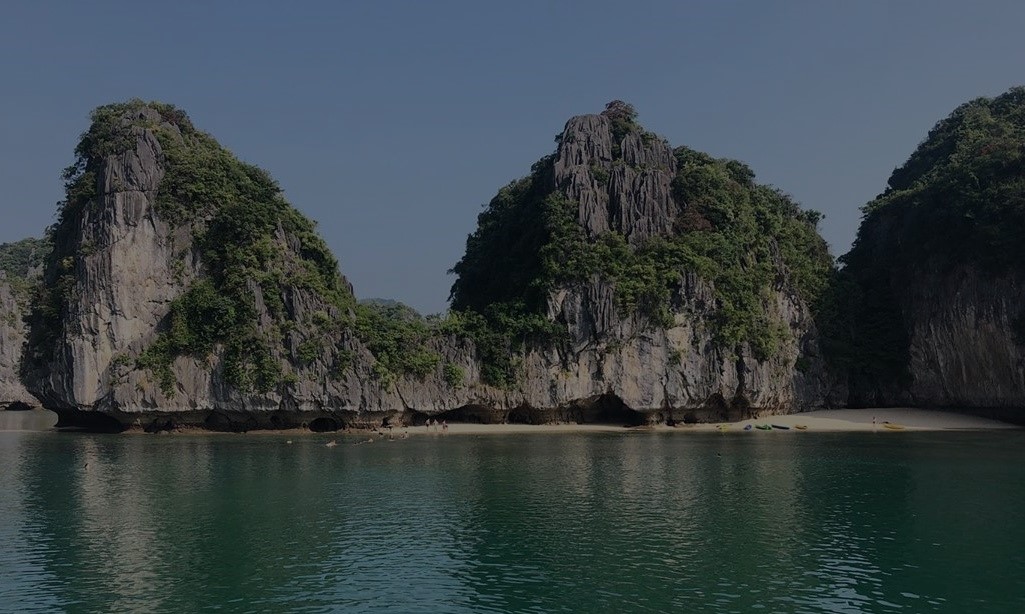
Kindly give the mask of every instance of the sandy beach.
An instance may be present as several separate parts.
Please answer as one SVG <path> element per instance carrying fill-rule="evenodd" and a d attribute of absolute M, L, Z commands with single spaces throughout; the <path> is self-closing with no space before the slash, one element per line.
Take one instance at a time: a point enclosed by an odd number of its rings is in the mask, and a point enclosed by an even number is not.
<path fill-rule="evenodd" d="M 776 424 L 793 427 L 800 425 L 807 426 L 809 431 L 892 431 L 885 427 L 885 423 L 902 426 L 904 430 L 918 431 L 1014 429 L 1021 427 L 1008 423 L 980 417 L 943 411 L 906 408 L 871 408 L 867 409 L 851 409 L 823 410 L 780 416 L 773 416 L 731 424 L 727 428 L 742 428 L 748 424 Z M 717 425 L 700 425 L 715 429 Z"/>
<path fill-rule="evenodd" d="M 742 431 L 746 425 L 777 425 L 790 427 L 792 432 L 844 432 L 873 431 L 898 434 L 909 431 L 939 431 L 1017 429 L 1016 425 L 984 418 L 941 411 L 905 408 L 881 408 L 877 409 L 855 409 L 821 410 L 796 414 L 772 416 L 732 423 L 707 423 L 670 426 L 663 425 L 634 427 L 606 424 L 558 424 L 536 425 L 514 424 L 449 424 L 446 432 L 439 426 L 429 430 L 423 426 L 394 429 L 393 434 L 407 433 L 411 435 L 440 434 L 488 434 L 586 432 L 614 432 L 637 431 L 691 432 Z M 893 429 L 886 427 L 885 422 L 903 428 Z M 795 429 L 799 425 L 808 427 L 803 431 Z"/>
<path fill-rule="evenodd" d="M 450 423 L 445 430 L 439 425 L 429 428 L 422 426 L 397 427 L 392 429 L 339 431 L 339 434 L 365 434 L 369 437 L 378 437 L 378 432 L 393 437 L 429 435 L 552 433 L 584 433 L 646 431 L 693 433 L 724 431 L 728 432 L 743 431 L 746 425 L 777 425 L 790 427 L 790 432 L 856 432 L 860 431 L 894 433 L 913 431 L 1001 430 L 1022 428 L 1016 425 L 985 418 L 943 411 L 905 408 L 878 408 L 874 409 L 851 409 L 821 410 L 796 414 L 771 416 L 731 423 L 713 423 L 642 426 L 633 426 L 610 424 L 584 424 L 568 423 L 543 425 Z M 24 412 L 0 412 L 0 431 L 36 431 L 52 429 L 57 417 L 51 413 L 37 410 Z M 288 430 L 267 430 L 249 431 L 249 435 L 295 435 L 316 434 L 304 429 Z M 222 434 L 202 429 L 186 428 L 175 432 L 182 434 Z M 895 429 L 887 428 L 886 422 L 899 427 Z M 798 425 L 808 428 L 799 431 Z M 143 431 L 126 431 L 141 434 Z"/>

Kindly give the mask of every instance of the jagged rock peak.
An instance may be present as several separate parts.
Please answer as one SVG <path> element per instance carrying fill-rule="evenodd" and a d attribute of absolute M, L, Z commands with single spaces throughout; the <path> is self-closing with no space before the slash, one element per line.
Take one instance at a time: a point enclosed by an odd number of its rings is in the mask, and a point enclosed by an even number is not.
<path fill-rule="evenodd" d="M 530 175 L 501 188 L 479 217 L 477 230 L 468 238 L 465 255 L 453 268 L 452 308 L 487 324 L 497 339 L 524 339 L 543 349 L 543 358 L 519 363 L 535 370 L 526 377 L 511 361 L 501 362 L 507 351 L 483 357 L 482 373 L 500 375 L 491 380 L 500 385 L 522 385 L 537 394 L 527 404 L 557 404 L 610 392 L 631 408 L 679 407 L 784 408 L 789 404 L 812 407 L 829 393 L 808 305 L 820 289 L 833 264 L 815 226 L 817 215 L 804 211 L 784 193 L 754 181 L 754 172 L 741 162 L 717 159 L 681 146 L 673 151 L 667 141 L 641 128 L 631 105 L 615 100 L 602 113 L 572 117 L 556 140 L 556 151 L 532 166 Z M 555 391 L 546 401 L 537 401 L 545 390 Z M 571 379 L 559 370 L 575 371 Z M 793 367 L 801 357 L 801 372 Z"/>
<path fill-rule="evenodd" d="M 99 181 L 99 194 L 137 189 L 155 190 L 163 174 L 162 147 L 158 140 L 158 134 L 181 141 L 182 136 L 196 132 L 186 113 L 172 105 L 135 99 L 126 102 L 100 106 L 92 112 L 90 127 L 83 133 L 75 150 L 76 159 L 74 164 L 65 169 L 64 176 L 69 183 L 80 180 L 82 176 L 91 173 L 97 175 L 87 177 L 91 181 Z"/>
<path fill-rule="evenodd" d="M 482 214 L 456 271 L 452 314 L 436 322 L 398 306 L 358 304 L 312 224 L 289 205 L 268 173 L 238 160 L 171 106 L 136 102 L 98 108 L 66 175 L 67 185 L 39 299 L 34 304 L 24 375 L 28 389 L 70 423 L 100 421 L 155 430 L 185 423 L 223 430 L 306 425 L 317 431 L 352 424 L 402 423 L 440 414 L 495 420 L 595 419 L 625 412 L 640 421 L 715 419 L 814 404 L 821 395 L 814 355 L 814 330 L 804 302 L 787 287 L 778 288 L 781 273 L 802 270 L 815 281 L 828 261 L 813 226 L 786 197 L 754 182 L 746 166 L 677 148 L 640 128 L 629 105 L 614 102 L 602 114 L 571 119 L 556 152 L 541 159 L 529 176 L 503 187 Z M 697 224 L 675 226 L 682 202 L 694 203 Z M 786 229 L 790 243 L 779 250 L 769 226 Z M 804 354 L 809 367 L 796 374 L 793 365 Z M 729 216 L 738 207 L 765 215 Z"/>
<path fill-rule="evenodd" d="M 555 156 L 553 174 L 555 187 L 569 199 L 578 204 L 578 221 L 592 239 L 611 230 L 619 232 L 633 245 L 648 238 L 670 233 L 680 208 L 672 197 L 672 181 L 676 174 L 677 164 L 672 150 L 664 139 L 644 130 L 636 121 L 636 112 L 631 105 L 618 100 L 610 102 L 602 113 L 595 115 L 583 115 L 570 118 L 558 139 L 559 146 Z"/>
<path fill-rule="evenodd" d="M 286 203 L 276 182 L 263 170 L 240 161 L 210 136 L 195 129 L 184 112 L 170 105 L 135 100 L 96 108 L 75 152 L 76 162 L 65 170 L 66 196 L 52 232 L 54 247 L 46 265 L 45 288 L 33 305 L 32 326 L 23 370 L 27 385 L 52 409 L 75 411 L 100 407 L 123 412 L 149 408 L 281 403 L 286 389 L 298 382 L 293 361 L 296 346 L 316 334 L 311 323 L 314 312 L 330 318 L 354 303 L 350 286 L 339 273 L 337 263 L 309 220 Z"/>

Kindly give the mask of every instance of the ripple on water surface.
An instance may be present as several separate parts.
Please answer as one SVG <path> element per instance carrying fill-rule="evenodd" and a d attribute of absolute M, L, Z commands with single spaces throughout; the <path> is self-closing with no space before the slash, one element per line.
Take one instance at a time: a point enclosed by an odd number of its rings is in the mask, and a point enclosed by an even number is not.
<path fill-rule="evenodd" d="M 342 436 L 338 447 L 326 448 L 324 437 L 228 436 L 167 437 L 0 432 L 0 610 L 190 611 L 217 606 L 226 611 L 565 612 L 597 611 L 836 612 L 1025 612 L 1025 440 L 1021 433 L 940 433 L 879 437 L 870 434 L 688 435 L 641 433 L 420 437 L 361 446 Z"/>

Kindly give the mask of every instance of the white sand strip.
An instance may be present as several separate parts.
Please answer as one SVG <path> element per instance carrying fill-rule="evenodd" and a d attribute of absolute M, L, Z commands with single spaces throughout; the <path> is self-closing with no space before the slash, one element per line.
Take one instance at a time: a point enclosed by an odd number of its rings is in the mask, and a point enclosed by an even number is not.
<path fill-rule="evenodd" d="M 807 426 L 807 431 L 875 431 L 882 432 L 1013 429 L 1020 428 L 1014 425 L 989 419 L 943 411 L 903 408 L 881 408 L 877 409 L 857 409 L 823 410 L 795 414 L 766 416 L 761 418 L 722 425 L 711 423 L 675 426 L 629 427 L 615 425 L 567 424 L 528 425 L 520 424 L 450 424 L 446 431 L 440 426 L 428 428 L 424 426 L 395 428 L 392 435 L 407 433 L 411 435 L 544 433 L 555 432 L 624 432 L 630 430 L 651 430 L 671 432 L 703 432 L 714 431 L 724 428 L 729 432 L 742 430 L 747 425 L 778 425 L 791 427 L 790 432 L 802 432 L 795 428 L 799 425 Z M 903 428 L 894 430 L 884 426 L 887 422 Z"/>

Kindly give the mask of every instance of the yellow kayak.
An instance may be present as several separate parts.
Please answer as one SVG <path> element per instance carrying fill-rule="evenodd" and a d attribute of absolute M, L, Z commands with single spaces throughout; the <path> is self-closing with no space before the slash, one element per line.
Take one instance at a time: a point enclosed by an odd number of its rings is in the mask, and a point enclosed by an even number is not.
<path fill-rule="evenodd" d="M 885 422 L 887 423 L 883 423 L 884 428 L 886 428 L 892 430 L 903 430 L 906 428 L 902 425 L 893 423 Z"/>
<path fill-rule="evenodd" d="M 803 425 L 797 424 L 799 425 L 795 425 L 794 429 L 795 428 L 798 430 L 804 431 L 808 429 L 808 427 L 807 425 Z"/>

